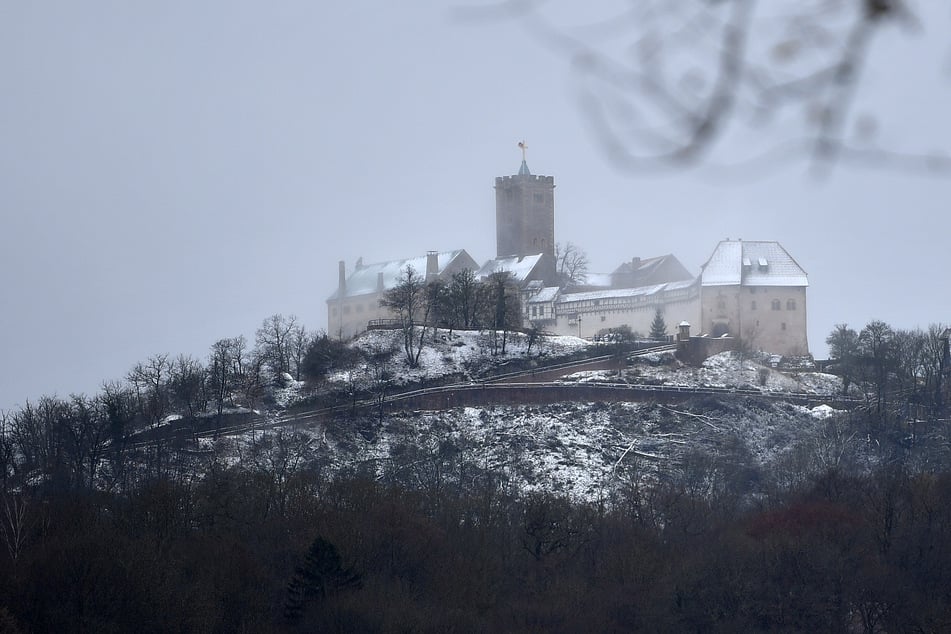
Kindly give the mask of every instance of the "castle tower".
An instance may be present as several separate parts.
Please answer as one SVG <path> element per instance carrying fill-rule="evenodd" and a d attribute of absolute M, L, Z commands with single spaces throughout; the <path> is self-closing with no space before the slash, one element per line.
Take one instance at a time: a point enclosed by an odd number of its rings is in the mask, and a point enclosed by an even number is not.
<path fill-rule="evenodd" d="M 497 257 L 534 255 L 540 253 L 545 255 L 553 272 L 555 259 L 554 214 L 554 186 L 553 177 L 532 175 L 525 160 L 525 146 L 524 142 L 519 144 L 523 154 L 521 166 L 517 175 L 495 178 L 496 207 Z"/>

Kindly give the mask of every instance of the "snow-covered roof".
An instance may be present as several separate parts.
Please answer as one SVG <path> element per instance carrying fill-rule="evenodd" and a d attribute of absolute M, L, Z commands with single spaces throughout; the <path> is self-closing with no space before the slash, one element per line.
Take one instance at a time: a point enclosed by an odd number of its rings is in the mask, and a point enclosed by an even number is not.
<path fill-rule="evenodd" d="M 779 243 L 774 241 L 736 241 L 726 240 L 720 242 L 702 269 L 701 278 L 703 286 L 739 285 L 748 286 L 808 286 L 807 274 Z"/>
<path fill-rule="evenodd" d="M 505 271 L 510 273 L 514 282 L 521 283 L 525 281 L 542 259 L 543 254 L 536 254 L 536 255 L 500 257 L 486 262 L 476 273 L 476 278 L 483 279 L 496 272 Z"/>
<path fill-rule="evenodd" d="M 587 273 L 582 284 L 587 287 L 603 287 L 607 288 L 613 285 L 612 274 L 596 273 Z"/>
<path fill-rule="evenodd" d="M 694 284 L 695 280 L 680 281 L 634 288 L 610 289 L 572 293 L 563 293 L 558 300 L 559 304 L 582 301 L 633 297 L 653 295 L 660 292 L 678 290 L 688 288 Z"/>
<path fill-rule="evenodd" d="M 544 287 L 529 298 L 528 303 L 545 303 L 554 301 L 558 296 L 560 290 L 559 287 Z"/>
<path fill-rule="evenodd" d="M 635 257 L 630 261 L 622 263 L 611 275 L 613 279 L 613 284 L 617 286 L 625 285 L 633 287 L 694 278 L 673 254 L 669 254 L 645 259 Z"/>
<path fill-rule="evenodd" d="M 346 281 L 346 287 L 343 294 L 338 290 L 328 299 L 337 299 L 341 297 L 351 297 L 378 292 L 379 277 L 382 272 L 383 290 L 395 287 L 400 276 L 405 274 L 407 268 L 411 267 L 422 276 L 426 276 L 428 255 L 424 255 L 413 258 L 393 260 L 365 265 L 358 261 L 356 268 Z M 441 275 L 458 257 L 474 265 L 474 262 L 464 249 L 437 253 L 437 275 Z"/>

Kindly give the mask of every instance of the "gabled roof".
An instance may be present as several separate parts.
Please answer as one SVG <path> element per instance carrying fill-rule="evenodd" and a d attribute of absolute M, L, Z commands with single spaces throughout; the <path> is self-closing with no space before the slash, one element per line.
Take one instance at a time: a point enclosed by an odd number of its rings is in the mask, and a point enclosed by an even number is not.
<path fill-rule="evenodd" d="M 701 281 L 703 286 L 741 285 L 746 286 L 808 286 L 807 274 L 777 241 L 736 241 L 726 240 L 720 242 L 706 263 L 702 266 Z"/>
<path fill-rule="evenodd" d="M 546 303 L 554 301 L 559 296 L 560 288 L 556 286 L 551 287 L 544 287 L 542 288 L 528 299 L 528 303 Z"/>
<path fill-rule="evenodd" d="M 613 286 L 618 288 L 629 287 L 637 287 L 676 281 L 690 280 L 694 277 L 673 254 L 644 259 L 636 258 L 622 264 L 613 271 L 611 275 Z"/>
<path fill-rule="evenodd" d="M 476 272 L 475 277 L 478 279 L 484 279 L 497 272 L 506 271 L 510 273 L 513 281 L 519 284 L 523 284 L 532 274 L 537 272 L 536 269 L 543 258 L 543 254 L 534 254 L 536 255 L 518 256 L 509 256 L 496 258 L 488 261 Z"/>
<path fill-rule="evenodd" d="M 358 261 L 356 268 L 346 280 L 346 287 L 342 296 L 339 288 L 329 299 L 337 299 L 375 293 L 379 290 L 378 285 L 379 277 L 382 272 L 383 290 L 395 287 L 400 276 L 405 274 L 407 267 L 411 267 L 422 276 L 426 276 L 427 268 L 427 255 L 375 263 L 365 265 Z M 460 249 L 452 251 L 437 253 L 437 275 L 441 275 L 451 266 L 455 265 L 455 268 L 474 268 L 478 265 L 464 249 Z"/>

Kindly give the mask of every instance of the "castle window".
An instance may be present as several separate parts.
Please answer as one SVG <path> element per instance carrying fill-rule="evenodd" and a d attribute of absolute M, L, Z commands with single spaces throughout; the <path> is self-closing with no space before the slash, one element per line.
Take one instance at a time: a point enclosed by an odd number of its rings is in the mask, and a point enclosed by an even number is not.
<path fill-rule="evenodd" d="M 532 317 L 536 317 L 537 315 L 537 307 L 533 306 L 531 308 L 531 315 Z"/>
<path fill-rule="evenodd" d="M 781 310 L 781 304 L 780 300 L 776 299 L 772 301 L 772 310 Z"/>
<path fill-rule="evenodd" d="M 794 299 L 789 299 L 788 301 L 787 299 L 786 309 L 789 310 L 796 310 L 796 303 Z"/>
<path fill-rule="evenodd" d="M 781 324 L 781 330 L 785 331 L 786 329 L 786 323 L 784 322 L 782 323 Z"/>
<path fill-rule="evenodd" d="M 719 299 L 717 303 L 717 308 L 720 310 L 725 310 L 726 308 L 726 304 L 725 300 L 721 299 Z"/>
<path fill-rule="evenodd" d="M 606 317 L 605 315 L 601 315 L 601 322 L 602 322 L 606 321 Z"/>
<path fill-rule="evenodd" d="M 533 194 L 533 198 L 534 202 L 540 203 L 544 202 L 544 194 L 542 193 L 536 192 Z"/>
<path fill-rule="evenodd" d="M 755 300 L 754 299 L 751 303 L 751 310 L 756 310 L 757 308 L 757 304 Z"/>

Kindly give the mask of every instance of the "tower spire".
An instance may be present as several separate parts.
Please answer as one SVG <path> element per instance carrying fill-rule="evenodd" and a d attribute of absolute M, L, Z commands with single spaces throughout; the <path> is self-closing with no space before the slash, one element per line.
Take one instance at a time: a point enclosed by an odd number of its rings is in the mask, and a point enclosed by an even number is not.
<path fill-rule="evenodd" d="M 527 175 L 532 175 L 527 165 L 526 158 L 526 152 L 528 147 L 527 143 L 523 140 L 518 143 L 518 147 L 521 149 L 522 155 L 522 160 L 518 175 L 522 176 Z"/>

